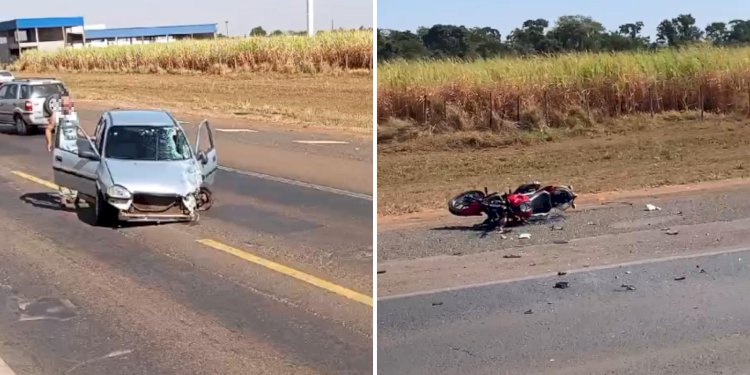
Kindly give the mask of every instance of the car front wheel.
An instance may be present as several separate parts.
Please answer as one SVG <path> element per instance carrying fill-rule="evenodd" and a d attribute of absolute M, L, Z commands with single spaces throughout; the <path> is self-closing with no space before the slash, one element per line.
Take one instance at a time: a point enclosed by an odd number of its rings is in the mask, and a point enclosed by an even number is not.
<path fill-rule="evenodd" d="M 96 200 L 94 205 L 95 215 L 95 226 L 113 226 L 116 224 L 117 216 L 117 212 L 112 206 L 107 203 L 103 193 L 97 190 Z"/>

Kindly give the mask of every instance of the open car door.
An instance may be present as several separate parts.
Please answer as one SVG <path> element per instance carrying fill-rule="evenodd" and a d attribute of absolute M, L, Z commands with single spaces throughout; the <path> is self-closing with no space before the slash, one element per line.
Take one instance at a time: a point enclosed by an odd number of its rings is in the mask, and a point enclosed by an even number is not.
<path fill-rule="evenodd" d="M 213 184 L 213 180 L 215 173 L 218 169 L 217 154 L 210 125 L 208 121 L 204 119 L 199 125 L 197 129 L 196 142 L 195 146 L 196 156 L 201 166 L 205 185 L 209 185 Z M 205 130 L 207 140 L 202 140 L 202 133 Z"/>
<path fill-rule="evenodd" d="M 55 147 L 53 151 L 53 166 L 54 182 L 58 185 L 92 197 L 96 197 L 96 189 L 97 171 L 100 161 L 100 155 L 84 130 L 79 126 L 78 121 L 68 121 L 61 117 L 61 122 L 55 134 Z"/>

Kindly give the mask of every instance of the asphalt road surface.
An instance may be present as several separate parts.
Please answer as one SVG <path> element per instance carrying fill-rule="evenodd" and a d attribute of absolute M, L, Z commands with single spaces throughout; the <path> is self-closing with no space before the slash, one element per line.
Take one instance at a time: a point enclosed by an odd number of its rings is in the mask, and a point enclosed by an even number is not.
<path fill-rule="evenodd" d="M 331 190 L 300 184 L 299 176 L 283 174 L 283 161 L 276 161 L 277 176 L 295 181 L 274 179 L 267 176 L 220 171 L 215 182 L 216 205 L 202 216 L 199 225 L 126 226 L 115 230 L 91 226 L 91 211 L 84 208 L 76 212 L 59 209 L 55 192 L 34 178 L 52 181 L 51 156 L 46 150 L 42 135 L 23 137 L 0 133 L 0 311 L 0 358 L 17 374 L 362 374 L 372 373 L 372 232 L 372 200 L 348 187 L 326 184 Z M 240 151 L 223 152 L 219 145 L 219 158 L 227 161 L 242 159 Z M 279 140 L 279 152 L 297 153 L 295 144 Z M 331 150 L 320 153 L 346 164 L 352 157 L 336 157 Z M 258 140 L 247 140 L 244 147 L 252 153 Z"/>
<path fill-rule="evenodd" d="M 468 221 L 448 219 L 438 225 L 379 232 L 378 319 L 378 374 L 750 374 L 750 299 L 746 296 L 750 286 L 750 220 L 749 187 L 738 188 L 657 198 L 642 198 L 586 208 L 548 222 L 515 229 L 509 233 L 483 233 L 470 230 Z M 653 203 L 662 210 L 649 212 L 644 209 L 646 203 Z M 518 239 L 520 233 L 530 233 L 531 240 Z M 554 288 L 558 282 L 567 282 L 567 288 Z"/>

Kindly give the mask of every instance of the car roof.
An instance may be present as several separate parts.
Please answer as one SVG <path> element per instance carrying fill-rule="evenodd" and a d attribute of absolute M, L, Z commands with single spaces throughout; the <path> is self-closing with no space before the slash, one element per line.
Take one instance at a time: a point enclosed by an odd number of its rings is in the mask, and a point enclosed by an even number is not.
<path fill-rule="evenodd" d="M 18 83 L 37 84 L 61 84 L 63 83 L 59 80 L 52 78 L 17 78 L 10 82 L 14 83 Z"/>
<path fill-rule="evenodd" d="M 175 125 L 175 121 L 168 112 L 160 110 L 115 110 L 107 112 L 111 120 L 111 126 L 171 126 Z"/>

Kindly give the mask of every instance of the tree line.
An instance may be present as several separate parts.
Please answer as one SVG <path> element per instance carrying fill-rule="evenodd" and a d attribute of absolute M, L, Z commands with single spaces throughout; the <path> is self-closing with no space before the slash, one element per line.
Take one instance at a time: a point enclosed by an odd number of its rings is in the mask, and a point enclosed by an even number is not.
<path fill-rule="evenodd" d="M 606 30 L 604 26 L 590 17 L 577 15 L 560 17 L 552 27 L 547 19 L 526 20 L 519 28 L 514 28 L 504 41 L 499 30 L 489 27 L 468 27 L 452 25 L 439 25 L 418 28 L 416 32 L 378 29 L 377 36 L 378 59 L 382 60 L 399 59 L 443 58 L 475 59 L 512 55 L 552 54 L 566 52 L 603 52 L 645 50 L 669 47 L 680 47 L 695 43 L 706 42 L 716 45 L 731 45 L 750 44 L 750 20 L 733 20 L 727 23 L 713 22 L 703 29 L 697 26 L 695 18 L 690 14 L 681 14 L 674 18 L 664 20 L 657 26 L 656 40 L 652 42 L 650 37 L 642 35 L 644 23 L 640 21 L 621 25 L 615 30 Z"/>

